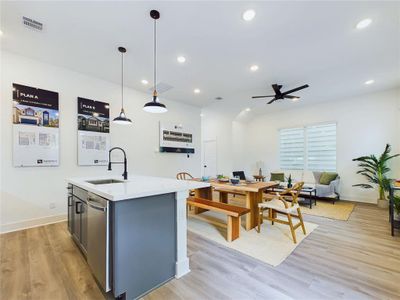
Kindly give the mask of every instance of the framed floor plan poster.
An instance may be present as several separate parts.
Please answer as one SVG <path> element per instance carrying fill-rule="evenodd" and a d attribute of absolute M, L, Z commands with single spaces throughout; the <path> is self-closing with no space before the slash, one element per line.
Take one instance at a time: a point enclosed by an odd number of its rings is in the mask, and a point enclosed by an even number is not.
<path fill-rule="evenodd" d="M 78 97 L 78 120 L 77 118 L 78 126 L 78 165 L 86 166 L 103 165 L 108 165 L 108 152 L 110 148 L 109 117 L 109 104 L 107 103 Z"/>
<path fill-rule="evenodd" d="M 49 166 L 59 166 L 59 98 L 58 93 L 13 83 L 13 163 L 14 167 Z"/>

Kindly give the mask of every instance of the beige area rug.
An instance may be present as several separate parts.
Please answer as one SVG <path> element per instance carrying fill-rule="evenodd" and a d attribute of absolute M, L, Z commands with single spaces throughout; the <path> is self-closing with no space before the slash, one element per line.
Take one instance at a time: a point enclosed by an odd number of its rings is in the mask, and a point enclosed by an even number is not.
<path fill-rule="evenodd" d="M 354 210 L 355 204 L 351 202 L 345 201 L 337 201 L 333 205 L 331 201 L 317 200 L 317 205 L 312 207 L 312 209 L 305 206 L 301 206 L 301 210 L 303 214 L 306 214 L 315 216 L 319 216 L 333 219 L 338 220 L 348 220 L 353 210 Z"/>
<path fill-rule="evenodd" d="M 355 204 L 351 202 L 347 201 L 340 200 L 335 202 L 335 204 L 328 200 L 317 200 L 317 206 L 313 205 L 312 209 L 305 205 L 301 205 L 301 209 L 302 213 L 310 215 L 324 217 L 337 220 L 348 220 L 353 210 L 354 210 Z M 233 205 L 244 206 L 245 200 L 243 196 L 239 195 L 234 196 L 230 194 L 228 198 L 229 199 L 229 203 Z M 218 199 L 219 195 L 216 191 L 213 194 L 213 199 Z"/>
<path fill-rule="evenodd" d="M 212 224 L 205 221 L 193 218 L 189 214 L 188 223 L 188 230 L 189 230 L 207 239 L 209 239 L 224 246 L 235 250 L 264 262 L 270 265 L 277 266 L 283 262 L 295 249 L 318 225 L 313 223 L 305 222 L 307 235 L 304 235 L 300 227 L 296 230 L 297 244 L 293 243 L 290 231 L 289 226 L 275 223 L 273 226 L 270 221 L 266 221 L 262 224 L 260 234 L 254 229 L 247 232 L 242 226 L 240 230 L 240 237 L 232 242 L 226 242 L 226 229 Z M 201 214 L 204 217 L 213 221 L 226 222 L 226 215 L 208 211 Z M 242 216 L 242 225 L 244 220 Z"/>

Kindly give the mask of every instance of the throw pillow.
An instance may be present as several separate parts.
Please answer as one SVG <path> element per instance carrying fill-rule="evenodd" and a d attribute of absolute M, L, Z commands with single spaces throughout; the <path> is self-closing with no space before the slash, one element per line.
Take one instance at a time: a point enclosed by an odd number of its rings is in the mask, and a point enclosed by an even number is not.
<path fill-rule="evenodd" d="M 323 173 L 324 172 L 314 171 L 313 174 L 314 175 L 315 183 L 319 183 L 320 181 L 321 176 Z"/>
<path fill-rule="evenodd" d="M 284 174 L 285 173 L 271 173 L 271 176 L 270 181 L 278 181 L 283 182 L 285 181 Z"/>
<path fill-rule="evenodd" d="M 333 172 L 323 172 L 320 178 L 320 179 L 319 183 L 324 185 L 328 185 L 334 180 L 337 178 L 338 174 Z"/>

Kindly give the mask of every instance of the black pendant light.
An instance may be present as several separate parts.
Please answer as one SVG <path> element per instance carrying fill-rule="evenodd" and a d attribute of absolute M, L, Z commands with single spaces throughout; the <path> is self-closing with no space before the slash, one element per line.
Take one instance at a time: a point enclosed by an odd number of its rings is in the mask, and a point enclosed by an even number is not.
<path fill-rule="evenodd" d="M 121 54 L 121 91 L 122 103 L 121 110 L 119 116 L 113 119 L 113 123 L 125 125 L 129 125 L 133 123 L 132 122 L 129 118 L 126 117 L 124 109 L 124 95 L 123 91 L 124 85 L 124 63 L 123 56 L 124 58 L 124 53 L 126 53 L 126 48 L 122 47 L 118 47 L 118 50 Z"/>
<path fill-rule="evenodd" d="M 154 86 L 153 97 L 152 101 L 149 102 L 144 105 L 143 110 L 147 112 L 154 113 L 164 113 L 168 111 L 165 105 L 159 102 L 157 93 L 156 88 L 156 73 L 157 69 L 156 54 L 157 49 L 156 36 L 156 22 L 160 17 L 160 13 L 156 10 L 151 10 L 150 13 L 151 18 L 154 19 L 154 53 L 153 51 L 154 75 L 153 79 L 154 81 Z"/>

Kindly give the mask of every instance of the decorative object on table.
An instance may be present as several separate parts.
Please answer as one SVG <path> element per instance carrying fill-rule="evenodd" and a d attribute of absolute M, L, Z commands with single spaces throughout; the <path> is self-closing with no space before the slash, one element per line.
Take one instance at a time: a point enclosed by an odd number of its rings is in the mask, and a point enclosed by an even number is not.
<path fill-rule="evenodd" d="M 118 47 L 118 50 L 121 54 L 121 110 L 119 116 L 113 119 L 113 123 L 123 125 L 128 125 L 132 124 L 132 121 L 128 118 L 126 116 L 124 108 L 124 55 L 126 52 L 126 48 L 122 47 Z"/>
<path fill-rule="evenodd" d="M 210 176 L 202 176 L 201 180 L 204 181 L 209 181 L 210 180 Z"/>
<path fill-rule="evenodd" d="M 159 131 L 160 142 L 160 152 L 174 153 L 193 154 L 195 153 L 194 142 L 193 129 L 191 126 L 183 125 L 182 123 L 164 122 L 160 122 L 159 125 L 160 133 Z"/>
<path fill-rule="evenodd" d="M 396 179 L 398 180 L 395 180 L 394 185 L 396 187 L 400 187 L 400 179 Z"/>
<path fill-rule="evenodd" d="M 13 163 L 14 167 L 54 166 L 59 166 L 59 96 L 57 92 L 45 90 L 13 83 Z"/>
<path fill-rule="evenodd" d="M 230 179 L 231 184 L 236 185 L 240 183 L 240 178 L 235 177 Z"/>
<path fill-rule="evenodd" d="M 262 170 L 265 168 L 265 164 L 264 161 L 260 161 L 262 160 L 256 162 L 256 168 L 258 171 L 258 176 L 263 176 Z"/>
<path fill-rule="evenodd" d="M 158 96 L 156 88 L 157 84 L 157 59 L 156 61 L 157 55 L 157 32 L 156 27 L 157 21 L 160 17 L 160 13 L 156 10 L 151 10 L 150 13 L 151 18 L 154 20 L 154 40 L 153 63 L 153 85 L 154 89 L 153 93 L 152 100 L 144 105 L 143 110 L 147 112 L 154 113 L 164 113 L 168 111 L 165 105 L 159 102 Z"/>
<path fill-rule="evenodd" d="M 283 182 L 285 181 L 284 177 L 285 177 L 284 173 L 275 173 L 271 172 L 270 182 L 271 181 L 276 181 Z"/>
<path fill-rule="evenodd" d="M 101 165 L 107 165 L 108 161 L 108 152 L 110 148 L 109 113 L 109 103 L 102 102 L 78 97 L 78 143 L 78 165 L 86 166 Z"/>
<path fill-rule="evenodd" d="M 287 179 L 287 188 L 291 188 L 292 186 L 292 178 L 290 173 L 289 176 Z"/>
<path fill-rule="evenodd" d="M 253 175 L 253 176 L 256 181 L 263 182 L 265 180 L 265 176 L 261 175 L 262 176 L 258 175 Z"/>
<path fill-rule="evenodd" d="M 229 177 L 222 175 L 217 175 L 217 177 L 218 181 L 223 182 L 229 182 Z"/>
<path fill-rule="evenodd" d="M 361 169 L 357 171 L 357 174 L 361 174 L 366 178 L 369 183 L 368 184 L 364 183 L 352 185 L 368 189 L 373 188 L 377 186 L 379 190 L 378 207 L 383 208 L 387 208 L 389 204 L 386 198 L 385 192 L 389 190 L 391 180 L 387 177 L 387 173 L 390 172 L 390 168 L 388 166 L 388 161 L 400 155 L 398 154 L 390 155 L 391 147 L 389 144 L 386 144 L 384 151 L 379 157 L 375 156 L 376 155 L 362 156 L 352 160 L 359 162 L 358 165 Z"/>

